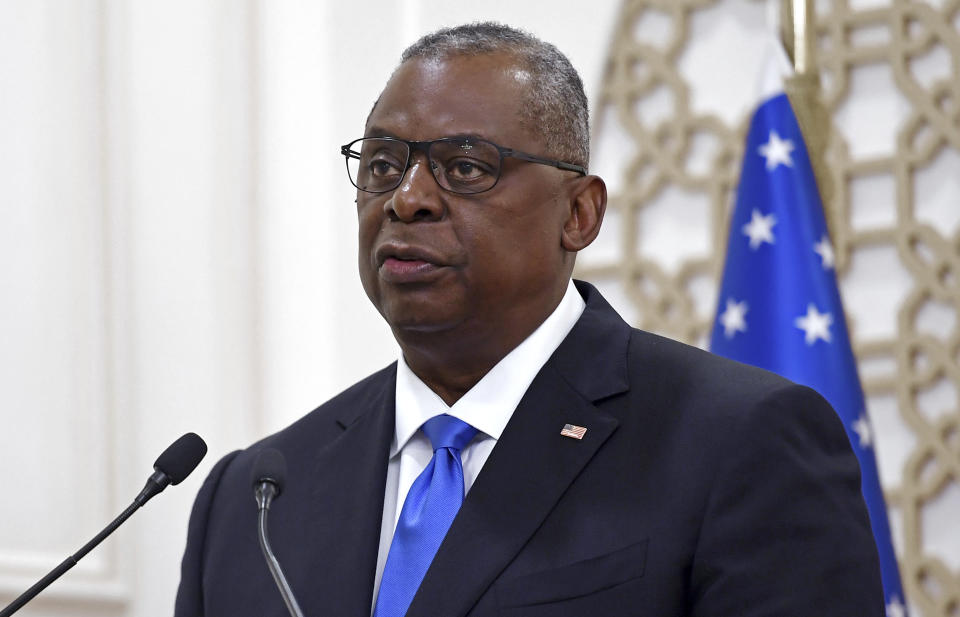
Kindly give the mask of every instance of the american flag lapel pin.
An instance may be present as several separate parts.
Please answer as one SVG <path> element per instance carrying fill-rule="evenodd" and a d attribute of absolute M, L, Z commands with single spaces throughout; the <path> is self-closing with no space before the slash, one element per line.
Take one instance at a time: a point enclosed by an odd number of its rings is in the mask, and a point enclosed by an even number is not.
<path fill-rule="evenodd" d="M 587 430 L 585 427 L 569 424 L 565 424 L 560 433 L 561 436 L 563 436 L 579 440 L 583 439 L 584 435 Z"/>

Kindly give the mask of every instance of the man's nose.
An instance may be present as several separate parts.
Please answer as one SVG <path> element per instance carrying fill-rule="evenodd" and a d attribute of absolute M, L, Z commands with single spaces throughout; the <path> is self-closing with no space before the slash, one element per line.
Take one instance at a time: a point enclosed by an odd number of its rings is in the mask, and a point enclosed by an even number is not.
<path fill-rule="evenodd" d="M 385 202 L 384 207 L 388 215 L 400 221 L 407 222 L 439 220 L 443 216 L 444 206 L 442 195 L 443 191 L 433 175 L 431 164 L 426 157 L 418 156 L 410 165 L 405 173 L 400 185 L 395 189 L 390 199 Z"/>

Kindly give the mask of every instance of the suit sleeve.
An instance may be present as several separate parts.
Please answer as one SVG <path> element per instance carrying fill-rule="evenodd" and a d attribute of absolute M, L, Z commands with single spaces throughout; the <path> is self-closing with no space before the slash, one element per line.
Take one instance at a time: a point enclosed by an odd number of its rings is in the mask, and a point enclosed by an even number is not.
<path fill-rule="evenodd" d="M 221 458 L 210 472 L 199 491 L 193 506 L 188 527 L 187 542 L 181 565 L 181 578 L 175 603 L 174 617 L 202 617 L 204 613 L 203 590 L 204 548 L 206 539 L 209 515 L 224 471 L 239 451 L 235 451 Z"/>
<path fill-rule="evenodd" d="M 759 616 L 881 617 L 885 614 L 878 558 L 869 520 L 861 493 L 859 467 L 837 414 L 817 392 L 801 386 L 789 386 L 776 391 L 742 417 L 725 448 L 706 508 L 692 570 L 690 614 L 699 617 Z"/>

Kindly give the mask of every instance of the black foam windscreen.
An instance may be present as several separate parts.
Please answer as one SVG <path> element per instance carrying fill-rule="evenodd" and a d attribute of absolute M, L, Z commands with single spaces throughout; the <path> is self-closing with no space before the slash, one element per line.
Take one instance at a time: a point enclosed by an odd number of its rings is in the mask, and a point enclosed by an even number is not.
<path fill-rule="evenodd" d="M 281 452 L 273 448 L 265 448 L 258 455 L 253 466 L 251 478 L 252 482 L 255 487 L 264 482 L 269 482 L 275 485 L 277 495 L 281 494 L 284 484 L 287 466 L 285 458 Z"/>
<path fill-rule="evenodd" d="M 177 485 L 187 477 L 196 467 L 206 454 L 208 445 L 195 433 L 189 432 L 180 437 L 162 452 L 154 464 L 155 469 L 162 472 L 168 476 L 172 485 Z"/>

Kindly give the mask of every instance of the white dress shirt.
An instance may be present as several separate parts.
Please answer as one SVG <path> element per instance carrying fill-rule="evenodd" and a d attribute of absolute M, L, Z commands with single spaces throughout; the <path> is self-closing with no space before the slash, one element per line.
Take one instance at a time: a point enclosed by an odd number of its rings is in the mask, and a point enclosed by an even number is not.
<path fill-rule="evenodd" d="M 541 325 L 497 364 L 452 406 L 448 405 L 413 373 L 402 356 L 398 359 L 396 389 L 396 422 L 388 467 L 373 601 L 375 605 L 385 564 L 403 502 L 413 482 L 429 463 L 433 455 L 431 443 L 419 427 L 430 418 L 443 414 L 453 415 L 478 429 L 478 434 L 461 452 L 464 475 L 465 494 L 469 491 L 518 404 L 536 375 L 573 327 L 585 308 L 585 303 L 571 281 L 560 304 Z"/>

